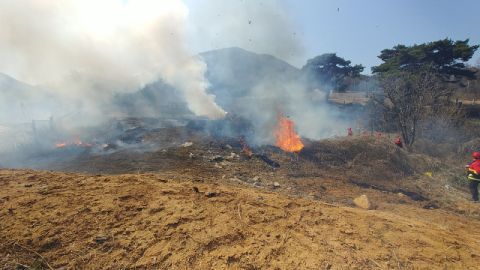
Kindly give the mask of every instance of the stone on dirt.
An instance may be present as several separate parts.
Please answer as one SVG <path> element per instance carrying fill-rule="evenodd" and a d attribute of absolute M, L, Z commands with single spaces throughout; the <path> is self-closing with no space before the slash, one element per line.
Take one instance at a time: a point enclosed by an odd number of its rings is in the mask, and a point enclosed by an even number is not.
<path fill-rule="evenodd" d="M 365 195 L 363 195 L 359 197 L 354 199 L 354 201 L 355 205 L 366 210 L 372 210 L 376 208 L 376 207 L 372 201 Z"/>
<path fill-rule="evenodd" d="M 217 155 L 211 158 L 212 161 L 217 161 L 218 162 L 223 161 L 223 158 L 219 155 Z"/>
<path fill-rule="evenodd" d="M 183 147 L 188 147 L 194 144 L 191 142 L 186 142 L 181 145 Z"/>

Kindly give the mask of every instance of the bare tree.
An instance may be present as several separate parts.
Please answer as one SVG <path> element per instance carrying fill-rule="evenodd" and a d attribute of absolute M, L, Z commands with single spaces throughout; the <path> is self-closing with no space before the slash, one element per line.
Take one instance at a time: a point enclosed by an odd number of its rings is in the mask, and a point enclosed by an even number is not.
<path fill-rule="evenodd" d="M 410 146 L 416 141 L 417 128 L 418 122 L 436 111 L 440 100 L 443 96 L 447 98 L 453 93 L 451 87 L 447 87 L 444 78 L 439 74 L 427 68 L 421 67 L 410 68 L 393 74 L 382 75 L 380 79 L 382 94 L 374 93 L 370 93 L 370 98 L 374 103 L 378 103 L 385 108 L 384 114 L 389 116 L 390 121 L 395 121 L 397 127 L 402 136 L 406 146 Z"/>

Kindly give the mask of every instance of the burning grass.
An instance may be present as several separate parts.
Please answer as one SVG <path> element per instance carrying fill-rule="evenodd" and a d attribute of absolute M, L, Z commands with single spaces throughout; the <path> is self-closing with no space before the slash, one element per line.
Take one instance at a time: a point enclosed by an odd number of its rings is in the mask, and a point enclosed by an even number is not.
<path fill-rule="evenodd" d="M 274 133 L 278 147 L 285 151 L 298 153 L 304 146 L 296 132 L 294 122 L 288 119 L 282 117 L 281 112 L 278 116 L 278 123 L 274 129 Z"/>

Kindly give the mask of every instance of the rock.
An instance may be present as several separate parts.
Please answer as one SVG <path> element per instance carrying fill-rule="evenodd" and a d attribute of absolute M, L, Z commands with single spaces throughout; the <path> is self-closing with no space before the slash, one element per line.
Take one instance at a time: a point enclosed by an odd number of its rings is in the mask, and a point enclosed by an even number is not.
<path fill-rule="evenodd" d="M 107 142 L 106 144 L 102 144 L 102 148 L 105 150 L 112 149 L 116 149 L 117 147 L 117 145 L 116 144 Z"/>
<path fill-rule="evenodd" d="M 190 152 L 189 155 L 190 159 L 194 159 L 195 157 L 195 155 L 194 154 Z"/>
<path fill-rule="evenodd" d="M 206 192 L 205 191 L 205 196 L 208 198 L 216 197 L 217 195 L 217 193 L 210 189 Z"/>
<path fill-rule="evenodd" d="M 404 198 L 406 196 L 404 194 L 400 192 L 401 193 L 397 193 L 397 194 L 400 198 Z"/>
<path fill-rule="evenodd" d="M 181 147 L 188 147 L 194 144 L 191 142 L 186 142 L 182 144 Z"/>
<path fill-rule="evenodd" d="M 281 185 L 277 182 L 273 182 L 275 183 L 273 184 L 274 188 L 279 188 L 280 186 Z"/>
<path fill-rule="evenodd" d="M 229 149 L 233 149 L 232 148 L 230 145 L 226 144 L 225 147 Z"/>
<path fill-rule="evenodd" d="M 96 236 L 94 239 L 95 242 L 100 244 L 103 243 L 109 239 L 109 236 L 105 234 L 101 234 L 101 235 Z"/>
<path fill-rule="evenodd" d="M 354 201 L 355 205 L 366 210 L 372 210 L 376 208 L 376 207 L 373 203 L 366 195 L 363 195 L 359 197 L 354 199 Z"/>
<path fill-rule="evenodd" d="M 222 168 L 222 166 L 217 163 L 216 162 L 214 166 L 218 168 Z"/>
<path fill-rule="evenodd" d="M 223 161 L 223 158 L 219 155 L 217 155 L 211 158 L 212 161 L 217 161 L 218 162 Z"/>

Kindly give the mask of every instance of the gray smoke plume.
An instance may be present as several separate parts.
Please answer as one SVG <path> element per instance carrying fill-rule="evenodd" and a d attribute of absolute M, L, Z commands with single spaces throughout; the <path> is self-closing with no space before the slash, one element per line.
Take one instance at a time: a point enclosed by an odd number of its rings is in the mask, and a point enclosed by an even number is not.
<path fill-rule="evenodd" d="M 126 93 L 136 91 L 144 85 L 161 79 L 179 89 L 195 114 L 216 118 L 223 117 L 226 113 L 214 102 L 214 96 L 206 94 L 205 89 L 210 85 L 204 77 L 206 66 L 201 58 L 193 56 L 186 44 L 185 35 L 187 8 L 179 1 L 132 0 L 125 4 L 118 0 L 94 1 L 64 1 L 48 0 L 42 1 L 26 0 L 24 1 L 0 1 L 0 71 L 21 81 L 34 85 L 43 85 L 36 90 L 44 92 L 49 102 L 40 99 L 35 101 L 24 99 L 25 103 L 33 103 L 56 104 L 42 110 L 57 114 L 77 114 L 81 111 L 82 119 L 87 122 L 97 119 L 116 108 L 111 108 L 111 100 L 115 93 Z M 0 117 L 9 117 L 5 111 Z"/>

